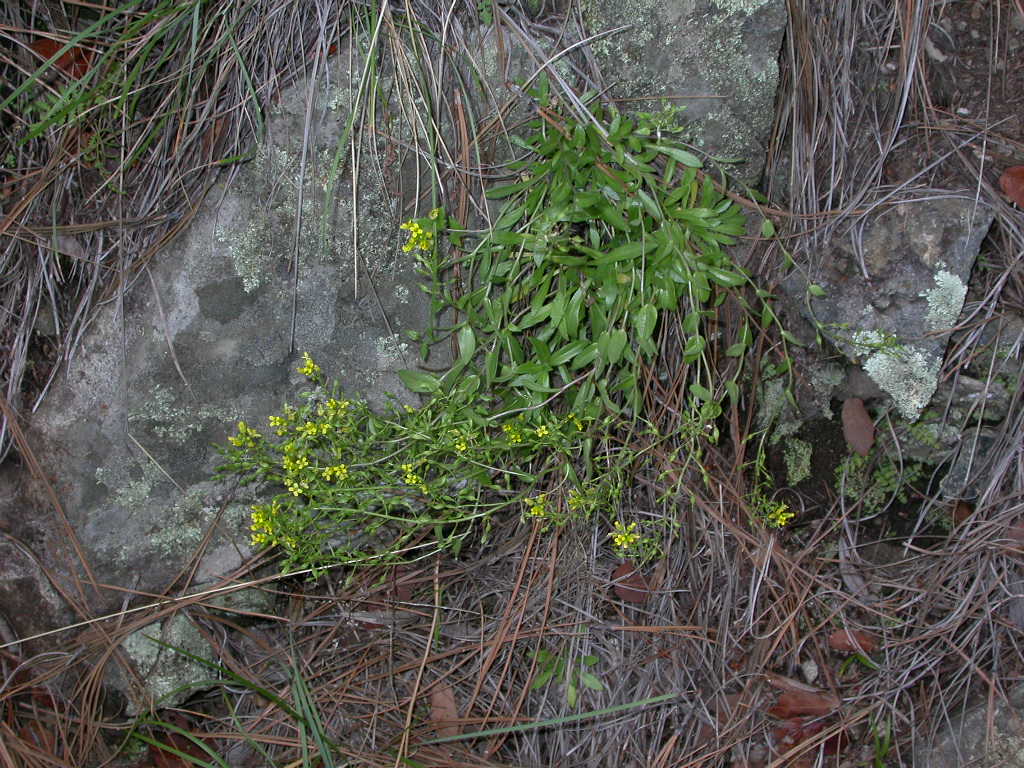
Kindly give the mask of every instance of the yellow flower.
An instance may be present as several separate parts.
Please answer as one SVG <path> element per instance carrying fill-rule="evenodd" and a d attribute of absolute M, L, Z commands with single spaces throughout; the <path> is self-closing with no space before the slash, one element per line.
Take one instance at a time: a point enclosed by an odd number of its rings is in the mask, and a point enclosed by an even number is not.
<path fill-rule="evenodd" d="M 536 429 L 535 433 L 538 438 L 543 438 L 551 434 L 549 429 L 546 425 L 542 425 Z"/>
<path fill-rule="evenodd" d="M 523 434 L 517 425 L 507 423 L 502 426 L 503 433 L 504 432 L 509 443 L 514 444 L 518 444 L 523 442 Z"/>
<path fill-rule="evenodd" d="M 229 442 L 237 447 L 246 448 L 250 448 L 255 446 L 257 440 L 262 438 L 261 433 L 251 428 L 243 421 L 239 421 L 237 425 L 237 435 L 228 438 Z"/>
<path fill-rule="evenodd" d="M 545 504 L 546 498 L 546 494 L 541 494 L 526 500 L 526 503 L 529 516 L 535 518 L 541 518 L 545 517 L 547 512 Z"/>
<path fill-rule="evenodd" d="M 782 502 L 768 502 L 767 507 L 762 516 L 765 525 L 769 527 L 781 528 L 788 524 L 795 517 L 795 513 L 789 510 L 788 505 Z"/>
<path fill-rule="evenodd" d="M 297 371 L 308 378 L 312 381 L 318 380 L 322 372 L 320 366 L 315 363 L 308 352 L 303 352 L 303 365 L 298 368 Z"/>
<path fill-rule="evenodd" d="M 583 493 L 577 488 L 574 488 L 568 493 L 567 504 L 570 510 L 575 511 L 579 511 L 583 507 L 585 500 Z"/>
<path fill-rule="evenodd" d="M 404 481 L 407 485 L 414 486 L 421 485 L 423 482 L 423 478 L 414 471 L 414 467 L 411 463 L 401 464 L 401 469 L 404 474 Z"/>
<path fill-rule="evenodd" d="M 348 477 L 349 471 L 346 464 L 339 464 L 337 465 L 325 467 L 322 471 L 323 478 L 328 482 L 335 478 L 338 482 L 343 481 Z"/>
<path fill-rule="evenodd" d="M 433 232 L 427 232 L 416 220 L 411 220 L 401 224 L 399 228 L 409 232 L 408 240 L 402 249 L 405 253 L 416 249 L 423 251 L 432 251 L 434 236 Z"/>
<path fill-rule="evenodd" d="M 621 550 L 627 550 L 640 539 L 640 535 L 636 532 L 637 526 L 637 522 L 631 522 L 628 526 L 617 520 L 614 524 L 614 529 L 609 535 L 612 539 L 615 547 Z"/>

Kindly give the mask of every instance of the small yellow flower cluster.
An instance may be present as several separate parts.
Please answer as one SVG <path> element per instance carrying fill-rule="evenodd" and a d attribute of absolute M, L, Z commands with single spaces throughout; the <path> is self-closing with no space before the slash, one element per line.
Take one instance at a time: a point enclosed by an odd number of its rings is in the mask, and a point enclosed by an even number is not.
<path fill-rule="evenodd" d="M 338 400 L 332 397 L 327 400 L 323 405 L 324 413 L 328 416 L 332 417 L 344 415 L 351 406 L 351 402 L 347 399 L 343 400 Z"/>
<path fill-rule="evenodd" d="M 637 522 L 631 522 L 628 526 L 617 520 L 614 524 L 614 529 L 609 535 L 612 539 L 615 547 L 624 551 L 630 549 L 640 538 L 639 533 L 636 533 L 637 526 Z"/>
<path fill-rule="evenodd" d="M 347 465 L 343 463 L 337 465 L 325 467 L 322 471 L 323 479 L 329 482 L 333 479 L 339 482 L 346 480 L 349 474 L 349 470 Z"/>
<path fill-rule="evenodd" d="M 287 434 L 288 421 L 284 417 L 272 415 L 269 418 L 270 427 L 275 428 L 276 435 L 283 436 Z"/>
<path fill-rule="evenodd" d="M 567 499 L 567 504 L 570 510 L 576 512 L 582 509 L 586 500 L 583 493 L 577 488 L 573 488 L 569 493 Z"/>
<path fill-rule="evenodd" d="M 467 437 L 461 431 L 452 429 L 448 432 L 454 436 L 454 448 L 459 453 L 465 453 L 468 449 L 469 446 Z"/>
<path fill-rule="evenodd" d="M 536 429 L 535 433 L 538 438 L 543 438 L 550 435 L 550 431 L 547 425 L 542 425 Z"/>
<path fill-rule="evenodd" d="M 795 517 L 795 513 L 789 510 L 788 505 L 783 502 L 767 502 L 765 510 L 762 514 L 761 518 L 765 525 L 769 527 L 781 528 L 785 526 Z"/>
<path fill-rule="evenodd" d="M 315 381 L 319 379 L 322 373 L 320 366 L 315 363 L 308 352 L 303 352 L 303 365 L 296 370 L 310 380 Z"/>
<path fill-rule="evenodd" d="M 295 496 L 299 496 L 310 488 L 309 480 L 306 474 L 301 472 L 309 465 L 309 457 L 303 454 L 295 455 L 293 442 L 285 446 L 286 452 L 282 462 L 286 475 L 284 482 L 286 489 Z"/>
<path fill-rule="evenodd" d="M 257 441 L 262 438 L 261 433 L 251 428 L 243 421 L 239 421 L 237 426 L 238 430 L 238 434 L 228 438 L 229 442 L 236 447 L 245 448 L 251 448 L 255 446 Z"/>
<path fill-rule="evenodd" d="M 542 518 L 546 516 L 547 512 L 545 504 L 546 498 L 546 494 L 541 494 L 526 500 L 528 515 L 534 518 Z"/>
<path fill-rule="evenodd" d="M 297 428 L 297 433 L 300 437 L 311 438 L 321 435 L 326 435 L 330 426 L 328 422 L 318 422 L 309 421 Z"/>
<path fill-rule="evenodd" d="M 255 505 L 251 507 L 252 511 L 251 517 L 252 523 L 250 527 L 251 531 L 251 543 L 253 547 L 267 546 L 276 543 L 276 539 L 273 522 L 275 517 L 280 513 L 280 505 L 276 501 L 269 505 Z"/>
<path fill-rule="evenodd" d="M 420 485 L 423 481 L 421 476 L 414 471 L 414 467 L 412 463 L 401 464 L 401 469 L 404 474 L 404 482 L 409 485 Z"/>
<path fill-rule="evenodd" d="M 432 250 L 434 237 L 433 233 L 426 231 L 416 220 L 411 220 L 401 224 L 400 228 L 409 232 L 408 239 L 402 250 L 406 253 L 416 249 L 426 252 Z"/>
<path fill-rule="evenodd" d="M 283 460 L 283 467 L 288 474 L 295 474 L 305 468 L 309 463 L 309 458 L 305 455 L 294 456 L 286 455 Z"/>
<path fill-rule="evenodd" d="M 522 443 L 524 439 L 523 433 L 517 424 L 507 423 L 501 426 L 509 443 L 514 445 Z"/>

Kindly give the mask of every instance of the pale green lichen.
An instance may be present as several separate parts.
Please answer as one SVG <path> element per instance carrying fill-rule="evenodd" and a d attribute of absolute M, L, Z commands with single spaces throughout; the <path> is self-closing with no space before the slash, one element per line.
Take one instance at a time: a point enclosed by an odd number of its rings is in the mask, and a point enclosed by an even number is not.
<path fill-rule="evenodd" d="M 128 636 L 122 643 L 122 648 L 138 670 L 140 679 L 144 681 L 148 695 L 166 707 L 174 706 L 195 693 L 195 689 L 189 688 L 173 693 L 190 683 L 209 678 L 209 669 L 199 661 L 189 657 L 185 653 L 202 659 L 213 660 L 211 649 L 198 631 L 184 615 L 178 614 L 164 622 L 156 622 L 143 628 Z M 140 709 L 133 700 L 129 706 L 129 715 Z M 172 648 L 165 647 L 152 638 L 156 639 Z M 141 702 L 144 708 L 149 703 Z M 171 648 L 185 652 L 179 653 Z"/>
<path fill-rule="evenodd" d="M 408 344 L 402 340 L 398 334 L 389 334 L 377 338 L 375 342 L 376 351 L 379 367 L 387 369 L 403 359 L 409 348 Z"/>
<path fill-rule="evenodd" d="M 242 279 L 244 292 L 250 293 L 258 289 L 268 280 L 274 262 L 280 257 L 273 252 L 272 241 L 267 235 L 265 229 L 254 220 L 250 220 L 243 228 L 226 231 L 218 226 L 216 233 L 217 240 L 228 248 L 229 255 L 236 274 Z"/>
<path fill-rule="evenodd" d="M 898 411 L 906 419 L 912 422 L 916 420 L 936 390 L 941 362 L 938 358 L 912 347 L 901 349 L 899 355 L 886 352 L 876 352 L 870 355 L 864 363 L 863 368 L 869 375 L 892 399 Z"/>
<path fill-rule="evenodd" d="M 928 302 L 927 324 L 930 330 L 949 329 L 954 325 L 963 307 L 967 291 L 967 286 L 958 276 L 947 270 L 941 269 L 934 275 L 935 287 L 920 294 Z"/>
<path fill-rule="evenodd" d="M 768 3 L 771 0 L 713 0 L 714 5 L 730 14 L 739 13 L 749 15 Z"/>
<path fill-rule="evenodd" d="M 165 386 L 156 383 L 150 390 L 148 399 L 134 409 L 128 418 L 129 423 L 150 422 L 154 435 L 179 445 L 183 445 L 190 439 L 203 430 L 208 423 L 215 422 L 233 421 L 235 415 L 227 409 L 204 404 L 192 404 L 181 406 L 175 404 L 176 396 Z"/>
<path fill-rule="evenodd" d="M 812 446 L 804 440 L 793 438 L 787 442 L 784 451 L 784 458 L 789 486 L 794 486 L 811 476 Z"/>
<path fill-rule="evenodd" d="M 113 502 L 124 509 L 138 508 L 147 502 L 151 496 L 154 488 L 163 477 L 158 468 L 151 462 L 147 462 L 140 467 L 136 464 L 131 467 L 121 465 L 116 470 L 109 467 L 98 467 L 95 472 L 96 481 L 107 487 L 112 494 Z M 137 476 L 133 477 L 132 468 Z"/>
<path fill-rule="evenodd" d="M 832 393 L 842 384 L 845 378 L 845 373 L 840 366 L 822 364 L 814 367 L 810 373 L 810 380 L 815 402 L 825 419 L 831 419 L 833 415 L 831 404 Z"/>

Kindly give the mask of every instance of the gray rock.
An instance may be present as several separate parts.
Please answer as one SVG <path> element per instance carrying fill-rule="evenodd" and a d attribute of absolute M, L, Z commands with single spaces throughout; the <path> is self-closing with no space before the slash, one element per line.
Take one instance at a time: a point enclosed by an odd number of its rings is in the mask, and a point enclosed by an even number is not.
<path fill-rule="evenodd" d="M 830 251 L 821 255 L 822 271 L 816 278 L 826 294 L 806 301 L 807 281 L 803 275 L 794 276 L 783 286 L 792 303 L 853 362 L 860 364 L 873 381 L 891 398 L 901 416 L 911 422 L 917 419 L 936 391 L 939 372 L 949 338 L 949 330 L 956 324 L 966 296 L 967 284 L 981 242 L 991 225 L 993 214 L 968 199 L 949 197 L 900 204 L 869 215 L 852 233 L 848 241 L 833 242 Z"/>
<path fill-rule="evenodd" d="M 997 697 L 993 703 L 992 733 L 990 740 L 988 729 L 988 703 L 980 703 L 961 713 L 956 713 L 949 724 L 928 747 L 921 749 L 915 763 L 923 768 L 958 768 L 969 765 L 975 768 L 1024 768 L 1024 686 L 1018 685 L 1009 692 L 1006 702 Z"/>
<path fill-rule="evenodd" d="M 613 97 L 646 97 L 650 100 L 628 104 L 637 110 L 658 111 L 661 99 L 669 99 L 672 105 L 685 105 L 684 120 L 691 125 L 694 143 L 713 156 L 740 161 L 732 173 L 747 184 L 757 184 L 764 167 L 767 141 L 771 131 L 778 78 L 778 57 L 787 19 L 786 3 L 782 0 L 588 0 L 584 17 L 589 33 L 595 34 L 629 24 L 629 29 L 591 43 L 606 81 L 617 82 L 609 94 Z"/>
<path fill-rule="evenodd" d="M 284 93 L 268 124 L 268 139 L 232 182 L 211 192 L 184 236 L 152 263 L 123 299 L 101 308 L 66 373 L 31 420 L 28 436 L 42 466 L 51 473 L 66 513 L 99 582 L 160 594 L 202 546 L 196 583 L 218 579 L 249 557 L 249 509 L 244 496 L 226 505 L 228 484 L 210 480 L 219 459 L 212 445 L 223 444 L 239 419 L 265 431 L 268 417 L 293 399 L 305 380 L 296 371 L 306 350 L 350 393 L 382 406 L 388 392 L 404 392 L 396 371 L 417 365 L 418 353 L 405 341 L 405 331 L 426 327 L 429 308 L 397 224 L 407 215 L 388 191 L 401 167 L 385 168 L 381 176 L 368 161 L 361 168 L 356 206 L 348 170 L 336 180 L 336 199 L 325 209 L 324 194 L 338 142 L 349 116 L 349 55 L 340 51 L 331 78 L 316 85 L 303 180 L 300 174 L 307 95 L 304 83 Z M 52 525 L 34 533 L 42 561 L 61 574 L 63 531 Z M 52 519 L 44 491 L 28 485 L 24 492 L 7 494 L 33 518 Z M 112 590 L 90 598 L 97 613 L 118 609 L 124 595 Z M 295 235 L 296 211 L 301 202 L 302 228 Z M 318 223 L 328 216 L 325 239 Z"/>
<path fill-rule="evenodd" d="M 185 615 L 179 613 L 163 621 L 157 621 L 132 633 L 121 643 L 121 648 L 138 673 L 129 680 L 115 664 L 111 666 L 118 671 L 111 675 L 111 683 L 127 700 L 126 712 L 129 716 L 137 714 L 155 705 L 161 708 L 175 707 L 199 691 L 196 682 L 215 679 L 216 673 L 202 661 L 214 662 L 212 651 L 205 639 Z"/>

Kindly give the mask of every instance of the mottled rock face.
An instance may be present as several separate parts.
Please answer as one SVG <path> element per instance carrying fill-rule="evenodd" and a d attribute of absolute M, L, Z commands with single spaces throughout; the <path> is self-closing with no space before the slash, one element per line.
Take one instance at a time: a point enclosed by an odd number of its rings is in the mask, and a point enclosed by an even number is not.
<path fill-rule="evenodd" d="M 209 195 L 184 235 L 144 270 L 121 302 L 101 309 L 74 360 L 30 424 L 31 444 L 49 474 L 98 581 L 151 592 L 167 588 L 213 527 L 199 566 L 199 578 L 211 579 L 235 568 L 248 553 L 249 510 L 244 498 L 225 505 L 227 485 L 210 480 L 219 458 L 212 446 L 225 441 L 239 419 L 264 430 L 268 416 L 293 400 L 304 379 L 296 371 L 306 351 L 350 392 L 381 406 L 388 392 L 404 392 L 395 371 L 416 366 L 417 350 L 409 346 L 405 331 L 425 328 L 429 310 L 399 228 L 402 211 L 390 192 L 394 179 L 382 176 L 376 164 L 364 163 L 355 184 L 347 168 L 337 175 L 332 200 L 325 200 L 337 147 L 350 115 L 348 55 L 338 54 L 330 79 L 315 84 L 310 134 L 304 135 L 308 89 L 304 83 L 283 94 L 268 123 L 268 136 L 249 163 Z M 62 532 L 54 524 L 37 540 L 43 560 L 55 566 Z M 37 518 L 52 516 L 43 493 L 26 492 L 19 501 Z M 112 591 L 96 597 L 96 611 L 120 606 L 122 594 Z"/>
<path fill-rule="evenodd" d="M 972 200 L 950 197 L 899 204 L 877 210 L 853 228 L 845 238 L 835 238 L 828 252 L 819 255 L 822 271 L 816 278 L 825 295 L 804 300 L 807 283 L 803 276 L 792 278 L 785 288 L 802 312 L 852 361 L 861 365 L 870 378 L 890 397 L 901 416 L 910 421 L 916 420 L 935 392 L 949 334 L 963 308 L 969 278 L 981 243 L 992 222 L 992 213 L 977 207 Z"/>
<path fill-rule="evenodd" d="M 585 22 L 591 35 L 629 25 L 627 29 L 596 41 L 592 45 L 604 77 L 614 84 L 610 96 L 634 99 L 622 107 L 657 112 L 664 101 L 675 106 L 686 106 L 680 119 L 691 127 L 692 142 L 716 158 L 740 161 L 729 170 L 745 183 L 756 184 L 762 172 L 774 113 L 774 102 L 778 81 L 778 57 L 787 19 L 786 2 L 779 0 L 587 0 Z"/>
<path fill-rule="evenodd" d="M 407 398 L 396 372 L 418 362 L 405 331 L 426 327 L 429 309 L 398 225 L 402 220 L 425 214 L 398 200 L 400 189 L 429 189 L 429 182 L 398 162 L 394 145 L 361 146 L 360 173 L 353 179 L 346 133 L 362 63 L 340 49 L 326 78 L 285 90 L 267 120 L 267 138 L 210 192 L 179 239 L 143 268 L 123 296 L 100 309 L 67 370 L 27 425 L 28 439 L 46 478 L 17 469 L 0 476 L 0 526 L 29 544 L 36 556 L 65 585 L 80 581 L 83 611 L 95 615 L 121 608 L 126 589 L 158 594 L 171 587 L 199 552 L 192 582 L 204 583 L 231 571 L 249 556 L 249 497 L 232 496 L 229 484 L 211 479 L 219 458 L 212 445 L 224 443 L 240 419 L 258 429 L 302 388 L 301 354 L 306 351 L 350 392 L 380 407 L 390 393 Z M 743 159 L 739 177 L 753 182 L 760 174 L 776 84 L 776 61 L 785 19 L 784 0 L 722 0 L 699 3 L 638 0 L 628 9 L 611 0 L 594 0 L 587 23 L 589 33 L 635 21 L 635 32 L 610 38 L 596 46 L 608 74 L 622 78 L 613 95 L 653 100 L 625 102 L 640 109 L 660 111 L 663 98 L 700 95 L 682 100 L 692 139 L 714 155 Z M 9 590 L 0 590 L 0 621 L 15 638 L 50 629 L 76 619 L 28 556 L 8 547 L 4 573 Z M 548 55 L 516 43 L 499 45 L 486 30 L 476 34 L 484 84 L 492 94 L 518 75 L 528 78 Z M 50 484 L 91 571 L 87 575 L 48 495 Z M 509 90 L 519 115 L 529 116 L 532 106 Z M 552 65 L 559 77 L 572 78 L 573 69 L 561 59 Z"/>

